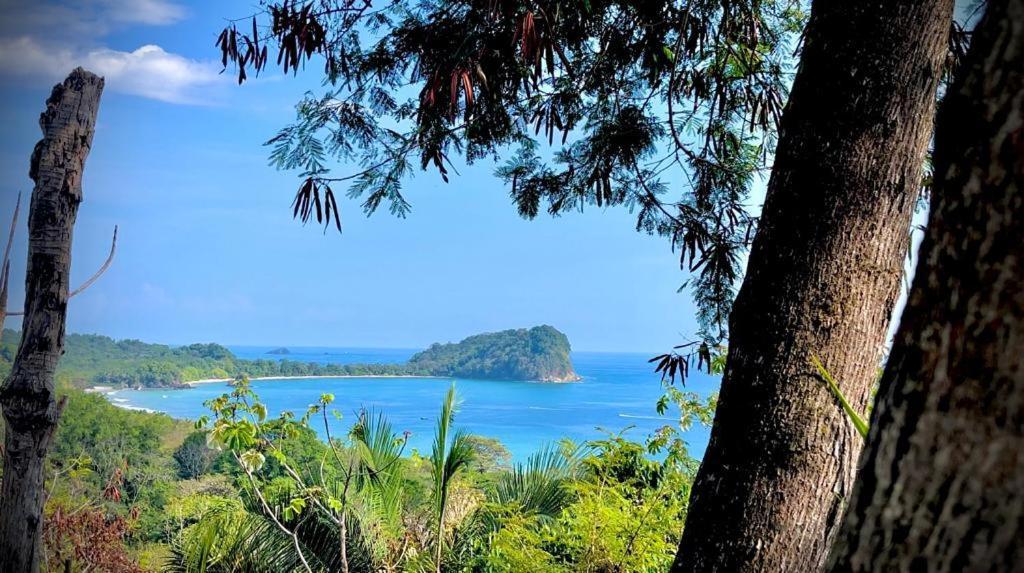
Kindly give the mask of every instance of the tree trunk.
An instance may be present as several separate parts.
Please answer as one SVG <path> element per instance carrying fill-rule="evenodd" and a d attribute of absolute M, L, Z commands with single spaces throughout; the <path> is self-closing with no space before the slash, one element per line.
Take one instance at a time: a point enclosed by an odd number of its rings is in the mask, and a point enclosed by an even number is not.
<path fill-rule="evenodd" d="M 830 561 L 832 571 L 941 571 L 1024 571 L 1024 255 L 1024 0 L 989 3 L 989 12 L 978 27 L 962 74 L 944 102 L 937 127 L 935 182 L 930 219 L 913 286 L 882 382 L 858 482 Z"/>
<path fill-rule="evenodd" d="M 5 428 L 4 469 L 0 494 L 0 571 L 12 573 L 35 572 L 39 568 L 44 494 L 44 463 L 62 406 L 55 400 L 54 373 L 63 349 L 73 227 L 82 197 L 81 186 L 84 163 L 91 145 L 103 80 L 79 67 L 61 84 L 54 87 L 40 120 L 43 136 L 32 154 L 30 176 L 35 182 L 29 214 L 29 240 L 23 333 L 10 376 L 0 392 Z"/>
<path fill-rule="evenodd" d="M 802 59 L 782 121 L 776 159 L 746 275 L 731 316 L 729 354 L 711 439 L 693 488 L 687 522 L 672 571 L 742 571 L 814 571 L 823 566 L 853 482 L 862 441 L 823 382 L 816 377 L 810 358 L 819 357 L 857 409 L 865 408 L 878 367 L 909 244 L 909 226 L 918 193 L 953 9 L 953 0 L 871 2 L 854 0 L 814 2 L 808 25 Z"/>

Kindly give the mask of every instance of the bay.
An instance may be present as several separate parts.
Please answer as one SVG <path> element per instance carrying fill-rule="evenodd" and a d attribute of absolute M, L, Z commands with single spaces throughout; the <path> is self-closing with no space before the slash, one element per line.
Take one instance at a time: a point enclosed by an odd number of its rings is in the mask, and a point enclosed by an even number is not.
<path fill-rule="evenodd" d="M 362 408 L 384 412 L 398 433 L 409 432 L 409 448 L 429 455 L 434 425 L 445 392 L 454 383 L 461 401 L 455 425 L 475 434 L 499 439 L 519 462 L 545 445 L 567 438 L 580 442 L 619 433 L 640 442 L 658 428 L 677 422 L 671 410 L 661 417 L 656 413 L 656 402 L 663 393 L 660 376 L 654 373 L 645 353 L 574 352 L 571 357 L 582 382 L 562 384 L 442 378 L 335 378 L 255 380 L 251 385 L 274 416 L 287 409 L 300 415 L 325 392 L 335 394 L 333 406 L 342 414 L 342 421 L 328 416 L 331 436 L 342 436 Z M 118 406 L 163 412 L 177 418 L 195 419 L 209 412 L 203 402 L 229 391 L 227 383 L 206 383 L 187 390 L 150 389 L 113 391 L 106 396 Z M 309 347 L 291 348 L 288 355 L 267 355 L 273 347 L 238 346 L 229 348 L 240 358 L 347 364 L 352 363 L 404 363 L 416 349 L 398 349 Z M 705 396 L 718 390 L 720 378 L 692 371 L 685 388 Z M 697 426 L 683 433 L 692 455 L 700 458 L 708 444 L 709 428 Z M 322 438 L 326 435 L 322 419 L 314 427 Z"/>

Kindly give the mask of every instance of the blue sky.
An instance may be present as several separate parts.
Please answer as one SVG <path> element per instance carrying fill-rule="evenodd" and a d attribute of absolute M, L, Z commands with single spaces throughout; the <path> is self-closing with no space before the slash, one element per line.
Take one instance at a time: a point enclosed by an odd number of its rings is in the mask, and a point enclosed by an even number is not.
<path fill-rule="evenodd" d="M 305 91 L 319 89 L 317 70 L 287 79 L 273 73 L 239 87 L 219 71 L 214 43 L 225 18 L 252 15 L 254 2 L 175 3 L 168 0 L 96 0 L 66 4 L 44 2 L 31 5 L 0 0 L 6 19 L 0 26 L 0 122 L 5 127 L 0 143 L 0 218 L 7 223 L 17 192 L 31 193 L 27 159 L 40 134 L 36 120 L 51 86 L 76 65 L 84 65 L 107 78 L 93 150 L 86 167 L 83 202 L 76 230 L 72 275 L 75 285 L 89 276 L 105 258 L 113 225 L 121 227 L 117 258 L 109 274 L 70 304 L 69 330 L 169 343 L 212 341 L 234 344 L 419 347 L 484 331 L 549 323 L 566 332 L 576 349 L 661 352 L 695 332 L 691 298 L 675 291 L 686 278 L 666 240 L 635 233 L 633 216 L 623 209 L 596 209 L 555 219 L 521 220 L 486 162 L 465 169 L 447 185 L 433 172 L 422 173 L 406 187 L 414 212 L 403 221 L 383 212 L 367 219 L 352 200 L 342 203 L 343 235 L 292 221 L 289 205 L 297 177 L 268 167 L 264 142 L 293 117 L 293 106 Z M 24 224 L 15 245 L 13 308 L 21 305 L 25 245 Z"/>

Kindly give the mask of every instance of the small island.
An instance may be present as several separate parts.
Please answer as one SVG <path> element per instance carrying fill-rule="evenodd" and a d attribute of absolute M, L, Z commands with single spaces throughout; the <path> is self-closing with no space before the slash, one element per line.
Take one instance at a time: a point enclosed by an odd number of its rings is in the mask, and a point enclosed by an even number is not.
<path fill-rule="evenodd" d="M 475 335 L 456 343 L 434 344 L 427 349 L 414 355 L 407 364 L 411 369 L 429 371 L 432 375 L 495 380 L 520 380 L 550 382 L 569 382 L 581 380 L 573 368 L 570 356 L 570 344 L 565 334 L 550 326 L 544 325 L 526 329 L 517 329 Z"/>
<path fill-rule="evenodd" d="M 223 345 L 211 343 L 173 347 L 134 340 L 116 340 L 98 335 L 69 334 L 65 341 L 65 352 L 58 363 L 58 377 L 74 387 L 83 388 L 102 386 L 113 388 L 189 388 L 191 382 L 224 380 L 242 376 L 257 378 L 349 377 L 452 377 L 491 380 L 551 382 L 572 382 L 580 380 L 573 367 L 568 338 L 554 327 L 544 325 L 533 327 L 473 335 L 456 343 L 436 343 L 401 364 L 325 364 L 292 360 L 285 357 L 292 353 L 285 347 L 276 348 L 266 353 L 279 358 L 241 359 Z M 0 341 L 0 376 L 8 373 L 21 335 L 17 331 L 6 329 Z"/>

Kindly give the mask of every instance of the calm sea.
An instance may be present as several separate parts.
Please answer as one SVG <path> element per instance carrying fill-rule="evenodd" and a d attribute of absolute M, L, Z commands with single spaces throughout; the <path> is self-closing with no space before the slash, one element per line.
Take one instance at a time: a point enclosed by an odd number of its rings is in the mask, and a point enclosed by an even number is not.
<path fill-rule="evenodd" d="M 580 441 L 620 432 L 639 441 L 661 426 L 675 422 L 671 415 L 659 416 L 654 408 L 662 392 L 659 376 L 653 373 L 647 354 L 574 352 L 572 357 L 576 371 L 583 379 L 580 383 L 555 384 L 457 379 L 404 378 L 347 378 L 254 381 L 252 386 L 275 415 L 284 409 L 300 414 L 324 392 L 335 394 L 334 405 L 344 417 L 341 421 L 330 418 L 332 435 L 342 435 L 362 407 L 383 411 L 398 432 L 411 431 L 409 447 L 428 455 L 435 421 L 445 392 L 453 382 L 462 401 L 455 425 L 475 434 L 498 438 L 519 461 L 548 443 L 567 437 Z M 229 390 L 226 384 L 203 384 L 188 390 L 119 390 L 107 397 L 120 406 L 164 412 L 174 417 L 194 419 L 208 412 L 202 403 Z M 325 363 L 402 363 L 417 350 L 407 349 L 318 348 L 290 348 L 291 354 L 283 357 L 265 354 L 272 347 L 230 347 L 237 356 L 250 359 L 263 358 Z M 696 372 L 687 382 L 686 388 L 705 396 L 718 389 L 719 378 Z M 693 456 L 701 457 L 708 443 L 709 428 L 695 427 L 684 434 Z M 316 428 L 323 437 L 322 423 Z"/>

